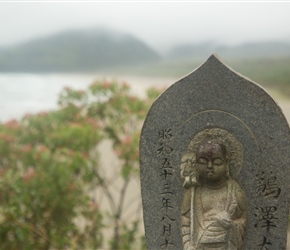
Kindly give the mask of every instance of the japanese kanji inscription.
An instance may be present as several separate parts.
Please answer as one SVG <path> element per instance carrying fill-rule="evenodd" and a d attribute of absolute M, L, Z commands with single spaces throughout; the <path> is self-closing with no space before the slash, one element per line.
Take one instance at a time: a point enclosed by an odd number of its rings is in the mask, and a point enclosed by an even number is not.
<path fill-rule="evenodd" d="M 140 147 L 140 164 L 142 197 L 147 249 L 210 250 L 286 249 L 286 244 L 289 208 L 290 145 L 289 126 L 281 110 L 272 98 L 257 84 L 235 72 L 220 61 L 216 55 L 212 55 L 203 65 L 171 86 L 155 101 L 147 115 L 141 134 Z"/>

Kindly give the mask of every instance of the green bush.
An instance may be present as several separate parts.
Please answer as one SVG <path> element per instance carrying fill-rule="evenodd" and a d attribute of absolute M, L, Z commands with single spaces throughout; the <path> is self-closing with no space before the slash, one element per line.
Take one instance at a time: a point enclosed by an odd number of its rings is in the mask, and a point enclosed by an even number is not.
<path fill-rule="evenodd" d="M 101 249 L 109 244 L 111 249 L 144 249 L 144 241 L 137 229 L 141 221 L 137 220 L 130 224 L 124 224 L 122 218 L 124 206 L 124 199 L 129 182 L 138 177 L 139 170 L 138 161 L 138 147 L 141 126 L 150 105 L 160 92 L 151 88 L 144 100 L 131 95 L 130 89 L 128 85 L 115 82 L 94 82 L 86 91 L 81 91 L 65 88 L 60 95 L 57 110 L 33 115 L 26 115 L 19 121 L 13 120 L 0 125 L 0 249 Z M 120 161 L 118 172 L 122 179 L 122 187 L 119 192 L 119 198 L 115 200 L 110 189 L 111 184 L 108 178 L 101 170 L 98 152 L 96 148 L 102 140 L 112 140 L 114 152 Z M 110 205 L 110 211 L 104 211 L 100 203 L 92 194 L 98 190 L 103 193 Z M 104 229 L 111 229 L 112 237 L 105 242 Z M 79 217 L 86 223 L 81 229 L 76 222 Z"/>

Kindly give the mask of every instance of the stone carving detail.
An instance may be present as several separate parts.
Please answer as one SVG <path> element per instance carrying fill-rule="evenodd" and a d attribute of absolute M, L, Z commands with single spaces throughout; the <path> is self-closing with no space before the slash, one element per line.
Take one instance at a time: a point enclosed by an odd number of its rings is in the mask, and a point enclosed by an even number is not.
<path fill-rule="evenodd" d="M 239 171 L 242 165 L 243 151 L 241 145 L 235 137 L 227 131 L 219 128 L 213 128 L 204 130 L 195 135 L 188 145 L 187 152 L 183 153 L 180 167 L 181 171 L 181 175 L 184 179 L 183 187 L 185 188 L 182 205 L 181 226 L 183 245 L 183 250 L 237 250 L 242 249 L 245 230 L 246 218 L 246 197 L 241 187 L 233 178 Z"/>
<path fill-rule="evenodd" d="M 275 198 L 277 198 L 280 196 L 281 190 L 277 183 L 277 177 L 273 175 L 273 173 L 271 170 L 270 174 L 267 175 L 264 171 L 262 171 L 256 174 L 256 183 L 257 181 L 256 190 L 256 195 L 259 196 L 269 197 L 271 196 Z"/>
<path fill-rule="evenodd" d="M 159 163 L 160 173 L 159 175 L 161 183 L 162 183 L 160 192 L 159 192 L 161 204 L 162 204 L 160 208 L 162 211 L 162 219 L 160 220 L 162 227 L 162 233 L 161 235 L 162 243 L 160 246 L 161 249 L 173 248 L 174 246 L 172 239 L 172 233 L 175 229 L 173 223 L 176 219 L 172 217 L 170 213 L 174 208 L 172 205 L 172 200 L 173 192 L 171 188 L 172 184 L 173 172 L 173 166 L 171 165 L 171 161 L 170 156 L 174 150 L 171 146 L 171 141 L 173 137 L 172 129 L 163 129 L 158 131 L 159 138 L 158 143 L 157 155 L 159 159 Z"/>
<path fill-rule="evenodd" d="M 273 206 L 270 206 L 266 207 L 256 207 L 255 209 L 257 210 L 257 214 L 254 215 L 257 217 L 257 222 L 254 227 L 258 227 L 259 226 L 263 228 L 263 227 L 267 229 L 267 231 L 268 233 L 271 227 L 277 228 L 276 222 L 278 219 L 276 216 L 277 211 L 277 207 Z"/>

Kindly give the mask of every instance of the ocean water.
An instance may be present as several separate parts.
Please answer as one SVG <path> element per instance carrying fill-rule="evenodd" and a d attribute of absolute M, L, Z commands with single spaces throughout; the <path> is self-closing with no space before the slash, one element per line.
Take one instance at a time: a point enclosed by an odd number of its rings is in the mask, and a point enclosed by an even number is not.
<path fill-rule="evenodd" d="M 76 89 L 84 89 L 94 82 L 96 80 L 116 80 L 119 82 L 126 82 L 132 86 L 132 92 L 139 96 L 143 96 L 147 87 L 152 86 L 167 86 L 173 83 L 177 79 L 156 78 L 125 76 L 105 76 L 94 74 L 18 74 L 2 73 L 0 76 L 0 122 L 5 122 L 11 119 L 19 119 L 26 114 L 31 114 L 39 112 L 53 110 L 57 108 L 57 103 L 58 97 L 64 87 L 70 87 Z"/>

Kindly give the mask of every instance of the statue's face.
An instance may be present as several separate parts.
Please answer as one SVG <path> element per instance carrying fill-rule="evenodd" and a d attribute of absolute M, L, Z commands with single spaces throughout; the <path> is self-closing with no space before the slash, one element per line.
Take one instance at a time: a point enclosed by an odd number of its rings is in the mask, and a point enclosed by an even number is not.
<path fill-rule="evenodd" d="M 217 184 L 221 183 L 227 179 L 227 157 L 225 148 L 219 144 L 208 141 L 199 147 L 196 153 L 196 166 L 197 172 L 201 180 L 209 184 Z"/>

